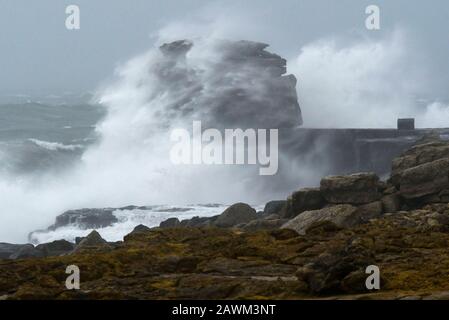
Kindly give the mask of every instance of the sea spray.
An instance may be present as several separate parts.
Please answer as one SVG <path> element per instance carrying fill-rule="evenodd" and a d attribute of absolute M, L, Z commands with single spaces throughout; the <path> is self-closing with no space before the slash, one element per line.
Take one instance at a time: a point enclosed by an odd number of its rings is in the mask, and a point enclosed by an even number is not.
<path fill-rule="evenodd" d="M 169 151 L 171 146 L 169 134 L 172 128 L 187 127 L 195 119 L 201 119 L 206 128 L 268 128 L 291 127 L 301 124 L 301 115 L 296 94 L 295 77 L 286 75 L 285 60 L 265 50 L 268 45 L 246 41 L 233 42 L 205 39 L 195 42 L 183 41 L 152 49 L 120 66 L 115 73 L 115 79 L 99 89 L 95 100 L 104 107 L 107 113 L 104 119 L 97 124 L 95 131 L 98 138 L 84 153 L 79 162 L 63 173 L 40 172 L 32 176 L 25 176 L 19 180 L 1 179 L 0 190 L 5 197 L 2 204 L 6 213 L 0 215 L 0 233 L 3 241 L 18 242 L 26 241 L 27 232 L 48 227 L 57 215 L 69 209 L 86 208 L 119 207 L 130 205 L 206 203 L 230 203 L 242 201 L 258 204 L 270 198 L 270 192 L 254 180 L 259 176 L 257 168 L 249 166 L 217 166 L 177 167 L 170 162 Z M 63 145 L 45 144 L 46 147 L 64 149 Z"/>

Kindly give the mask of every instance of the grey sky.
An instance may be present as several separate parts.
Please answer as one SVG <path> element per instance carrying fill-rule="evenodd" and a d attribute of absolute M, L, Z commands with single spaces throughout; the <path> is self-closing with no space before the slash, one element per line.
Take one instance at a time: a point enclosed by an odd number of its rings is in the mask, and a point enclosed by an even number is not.
<path fill-rule="evenodd" d="M 130 1 L 108 0 L 42 0 L 38 1 L 20 0 L 0 0 L 0 94 L 14 94 L 23 93 L 35 95 L 58 94 L 68 91 L 79 92 L 94 90 L 99 83 L 111 76 L 116 64 L 144 51 L 152 46 L 155 38 L 151 36 L 168 25 L 188 21 L 201 25 L 204 20 L 214 21 L 216 15 L 232 17 L 237 16 L 248 24 L 233 34 L 225 33 L 229 37 L 263 41 L 272 44 L 272 50 L 286 57 L 292 57 L 299 53 L 302 46 L 320 38 L 352 33 L 372 37 L 378 37 L 391 32 L 398 26 L 405 28 L 412 37 L 413 46 L 430 69 L 433 79 L 435 95 L 448 98 L 449 70 L 449 2 L 445 0 L 419 1 L 401 0 L 338 0 L 285 0 L 281 1 L 267 0 L 238 1 L 184 0 L 134 0 Z M 370 4 L 378 4 L 381 9 L 381 31 L 371 32 L 364 29 L 365 7 Z M 68 31 L 65 27 L 65 7 L 70 4 L 78 4 L 81 10 L 81 31 Z"/>

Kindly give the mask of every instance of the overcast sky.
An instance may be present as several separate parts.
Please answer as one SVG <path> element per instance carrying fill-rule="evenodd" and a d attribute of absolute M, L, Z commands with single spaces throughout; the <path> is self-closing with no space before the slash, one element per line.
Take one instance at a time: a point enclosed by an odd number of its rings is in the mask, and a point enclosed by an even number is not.
<path fill-rule="evenodd" d="M 237 39 L 259 40 L 271 44 L 271 50 L 288 58 L 298 54 L 302 46 L 322 38 L 354 34 L 369 37 L 381 37 L 393 32 L 398 26 L 407 31 L 415 49 L 420 52 L 421 58 L 433 76 L 436 95 L 448 97 L 449 69 L 449 0 L 420 1 L 400 0 L 338 0 L 285 0 L 281 1 L 267 0 L 238 1 L 184 0 L 74 0 L 70 1 L 60 0 L 0 0 L 0 94 L 29 94 L 33 95 L 60 94 L 67 91 L 76 92 L 92 91 L 103 81 L 112 75 L 115 65 L 154 46 L 158 34 L 176 37 L 179 30 L 188 29 L 191 34 L 209 32 L 216 27 L 219 36 Z M 370 4 L 380 5 L 381 11 L 381 30 L 372 32 L 365 29 L 365 7 Z M 65 7 L 70 4 L 78 4 L 81 11 L 81 30 L 70 31 L 65 28 Z M 225 28 L 219 21 L 227 21 Z"/>

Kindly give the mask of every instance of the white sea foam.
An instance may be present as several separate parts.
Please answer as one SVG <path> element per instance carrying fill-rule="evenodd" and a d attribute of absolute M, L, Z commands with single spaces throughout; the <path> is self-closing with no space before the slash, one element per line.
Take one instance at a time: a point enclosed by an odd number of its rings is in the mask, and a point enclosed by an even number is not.
<path fill-rule="evenodd" d="M 157 80 L 159 63 L 163 57 L 157 47 L 142 55 L 132 59 L 117 69 L 115 80 L 98 91 L 97 98 L 107 110 L 107 116 L 95 127 L 100 141 L 90 146 L 83 156 L 80 163 L 64 174 L 52 175 L 44 172 L 38 177 L 16 179 L 12 180 L 4 179 L 0 180 L 0 194 L 6 198 L 2 201 L 3 211 L 0 217 L 0 233 L 2 241 L 22 242 L 30 231 L 45 228 L 51 224 L 56 216 L 67 210 L 80 208 L 119 207 L 130 205 L 151 205 L 157 203 L 179 204 L 196 203 L 232 203 L 240 201 L 258 203 L 257 199 L 260 195 L 255 187 L 247 179 L 249 172 L 239 166 L 178 166 L 170 163 L 170 128 L 181 125 L 183 119 L 179 114 L 176 120 L 167 110 L 183 96 L 188 96 L 188 92 L 182 92 L 182 87 L 175 90 L 162 85 Z M 202 41 L 189 55 L 190 68 L 203 75 L 204 87 L 213 86 L 208 74 L 200 72 L 208 69 L 209 58 L 220 59 L 220 52 L 214 52 L 213 41 Z M 79 147 L 33 139 L 29 142 L 50 150 L 72 150 Z M 208 90 L 206 94 L 213 94 L 214 90 Z M 256 176 L 257 168 L 251 168 Z M 198 109 L 207 110 L 206 105 Z"/>
<path fill-rule="evenodd" d="M 108 227 L 95 229 L 100 233 L 102 237 L 108 241 L 121 241 L 125 235 L 129 234 L 136 226 L 141 224 L 150 227 L 156 227 L 163 221 L 169 218 L 176 217 L 180 220 L 196 217 L 208 217 L 220 214 L 226 209 L 226 205 L 208 206 L 193 205 L 189 206 L 182 206 L 180 211 L 176 209 L 180 207 L 170 206 L 154 206 L 149 209 L 116 210 L 113 213 L 119 221 Z M 33 239 L 36 244 L 50 242 L 55 240 L 64 239 L 68 241 L 74 242 L 76 237 L 83 237 L 90 233 L 93 229 L 82 230 L 75 225 L 64 226 L 53 231 L 33 232 Z"/>
<path fill-rule="evenodd" d="M 83 148 L 83 146 L 81 145 L 66 145 L 61 143 L 44 141 L 36 139 L 29 139 L 27 140 L 31 142 L 38 146 L 51 151 L 56 151 L 61 150 L 72 151 Z"/>

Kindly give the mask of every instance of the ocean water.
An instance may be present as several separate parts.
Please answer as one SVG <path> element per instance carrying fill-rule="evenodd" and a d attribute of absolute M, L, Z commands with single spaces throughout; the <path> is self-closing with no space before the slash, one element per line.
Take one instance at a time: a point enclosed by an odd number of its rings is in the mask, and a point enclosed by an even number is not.
<path fill-rule="evenodd" d="M 205 120 L 211 128 L 222 128 L 237 117 L 246 123 L 253 123 L 261 111 L 256 107 L 243 116 L 241 106 L 229 105 L 225 115 L 220 111 L 234 92 L 230 87 L 246 92 L 247 99 L 271 106 L 272 95 L 267 95 L 272 85 L 270 72 L 261 73 L 260 67 L 249 60 L 228 59 L 229 50 L 240 55 L 239 47 L 231 45 L 225 53 L 221 48 L 226 42 L 205 39 L 196 43 L 185 59 L 173 62 L 173 56 L 164 54 L 159 48 L 153 48 L 117 67 L 113 78 L 96 90 L 91 99 L 97 105 L 61 103 L 55 104 L 31 102 L 5 105 L 0 108 L 0 160 L 2 164 L 0 171 L 0 198 L 2 210 L 0 214 L 0 242 L 24 242 L 30 232 L 46 228 L 54 222 L 56 216 L 68 210 L 84 208 L 119 208 L 131 205 L 140 206 L 168 205 L 183 206 L 193 203 L 264 203 L 272 198 L 272 188 L 267 188 L 268 180 L 261 181 L 258 166 L 200 165 L 178 165 L 172 162 L 170 155 L 173 142 L 169 134 L 175 129 L 182 128 L 191 129 L 193 120 Z M 226 77 L 222 76 L 223 67 L 232 71 Z"/>
<path fill-rule="evenodd" d="M 90 150 L 101 144 L 101 138 L 95 128 L 104 121 L 106 109 L 98 104 L 55 105 L 32 102 L 0 104 L 0 176 L 4 186 L 3 193 L 0 197 L 4 209 L 0 214 L 0 219 L 3 223 L 0 229 L 0 241 L 21 242 L 29 241 L 36 244 L 62 239 L 74 241 L 76 237 L 86 236 L 93 229 L 84 229 L 76 225 L 69 225 L 55 230 L 45 230 L 53 221 L 56 216 L 66 210 L 80 208 L 90 204 L 94 207 L 104 207 L 116 203 L 132 205 L 139 203 L 149 206 L 144 209 L 118 209 L 113 212 L 119 221 L 108 227 L 97 229 L 107 241 L 118 241 L 140 224 L 150 227 L 157 226 L 163 221 L 169 218 L 189 219 L 196 216 L 207 217 L 222 213 L 228 206 L 223 204 L 169 205 L 151 203 L 151 196 L 147 202 L 131 199 L 115 203 L 112 195 L 99 202 L 81 199 L 78 203 L 72 191 L 64 192 L 65 186 L 70 190 L 82 190 L 81 197 L 96 193 L 89 192 L 87 183 L 95 185 L 101 175 L 91 175 L 91 182 L 78 180 L 79 168 L 85 169 L 83 156 Z M 58 176 L 67 179 L 64 183 L 57 182 L 58 191 L 45 186 L 58 180 Z M 39 228 L 46 231 L 33 232 Z M 17 193 L 12 192 L 17 188 L 21 190 Z M 30 206 L 22 206 L 29 201 Z M 264 208 L 256 207 L 259 211 Z M 32 237 L 27 237 L 32 232 Z"/>
<path fill-rule="evenodd" d="M 74 164 L 88 147 L 95 142 L 98 138 L 94 131 L 95 125 L 104 117 L 105 111 L 101 106 L 88 104 L 74 105 L 52 105 L 33 102 L 15 103 L 0 105 L 0 159 L 1 163 L 0 170 L 2 176 L 13 176 L 17 178 L 39 174 L 45 172 L 62 170 Z"/>

